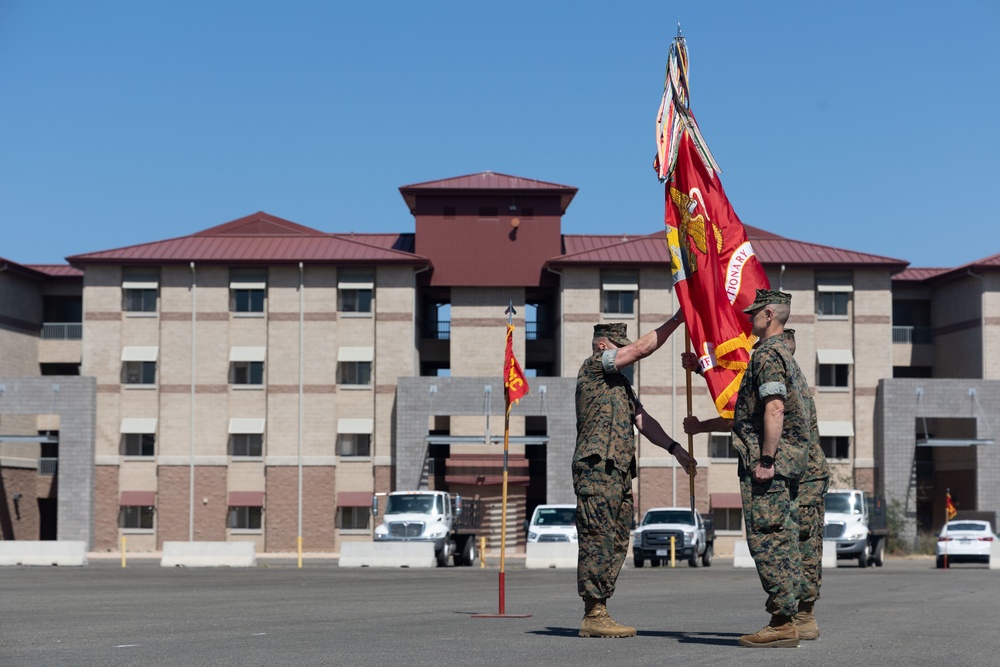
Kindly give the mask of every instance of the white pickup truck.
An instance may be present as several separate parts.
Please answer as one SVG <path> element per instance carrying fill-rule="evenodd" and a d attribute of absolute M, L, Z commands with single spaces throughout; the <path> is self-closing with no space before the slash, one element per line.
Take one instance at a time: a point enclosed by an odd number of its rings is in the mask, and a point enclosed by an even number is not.
<path fill-rule="evenodd" d="M 884 502 L 880 497 L 872 497 L 859 490 L 853 489 L 832 489 L 825 495 L 825 517 L 824 540 L 835 544 L 838 559 L 856 559 L 860 568 L 864 568 L 871 564 L 882 567 L 885 544 L 888 534 Z"/>
<path fill-rule="evenodd" d="M 641 568 L 648 559 L 653 566 L 669 562 L 671 555 L 671 537 L 674 542 L 674 555 L 676 560 L 687 560 L 690 567 L 698 567 L 700 563 L 707 567 L 711 565 L 714 548 L 714 528 L 711 520 L 705 521 L 696 509 L 693 514 L 691 508 L 673 507 L 663 507 L 649 509 L 634 532 L 633 553 L 635 567 Z"/>
<path fill-rule="evenodd" d="M 393 492 L 386 494 L 374 494 L 372 506 L 373 517 L 378 515 L 379 495 L 386 495 L 386 501 L 383 522 L 375 528 L 374 537 L 375 542 L 404 541 L 433 543 L 438 566 L 446 566 L 450 557 L 456 565 L 472 566 L 477 559 L 476 540 L 476 530 L 478 526 L 478 512 L 472 512 L 473 517 L 464 516 L 461 497 L 444 491 L 417 491 Z"/>

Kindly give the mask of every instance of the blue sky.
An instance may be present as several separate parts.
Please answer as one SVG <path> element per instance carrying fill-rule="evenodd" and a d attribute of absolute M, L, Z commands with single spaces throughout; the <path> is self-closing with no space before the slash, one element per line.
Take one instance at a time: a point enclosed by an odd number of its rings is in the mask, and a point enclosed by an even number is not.
<path fill-rule="evenodd" d="M 488 170 L 576 186 L 580 191 L 564 218 L 564 233 L 650 233 L 662 229 L 663 194 L 652 168 L 655 121 L 668 46 L 680 20 L 691 59 L 692 107 L 723 170 L 722 181 L 742 221 L 788 237 L 907 260 L 915 266 L 955 266 L 1000 252 L 996 199 L 1000 169 L 1000 4 L 990 0 L 847 2 L 398 2 L 364 3 L 173 0 L 169 2 L 4 0 L 0 4 L 0 256 L 24 263 L 54 263 L 70 255 L 181 236 L 261 210 L 327 232 L 412 231 L 413 222 L 397 190 L 402 185 Z"/>

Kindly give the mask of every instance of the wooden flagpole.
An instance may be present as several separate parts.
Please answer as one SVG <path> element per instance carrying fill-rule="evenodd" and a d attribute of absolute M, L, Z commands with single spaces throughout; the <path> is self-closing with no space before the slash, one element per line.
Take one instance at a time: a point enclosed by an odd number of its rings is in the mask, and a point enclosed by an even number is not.
<path fill-rule="evenodd" d="M 693 416 L 692 385 L 692 370 L 686 370 L 686 399 L 687 417 Z M 695 488 L 694 471 L 688 470 L 690 498 L 690 505 L 692 512 L 692 518 L 694 518 L 695 506 Z M 691 352 L 691 342 L 690 331 L 685 323 L 685 352 Z M 693 456 L 693 435 L 688 433 L 687 440 L 687 450 L 689 455 Z"/>

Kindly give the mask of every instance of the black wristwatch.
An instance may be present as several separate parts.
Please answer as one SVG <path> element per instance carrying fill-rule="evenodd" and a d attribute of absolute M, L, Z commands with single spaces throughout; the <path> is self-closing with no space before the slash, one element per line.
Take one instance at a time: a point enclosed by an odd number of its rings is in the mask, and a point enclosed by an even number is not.
<path fill-rule="evenodd" d="M 773 456 L 762 455 L 760 458 L 760 463 L 761 467 L 769 469 L 773 467 L 775 461 Z"/>

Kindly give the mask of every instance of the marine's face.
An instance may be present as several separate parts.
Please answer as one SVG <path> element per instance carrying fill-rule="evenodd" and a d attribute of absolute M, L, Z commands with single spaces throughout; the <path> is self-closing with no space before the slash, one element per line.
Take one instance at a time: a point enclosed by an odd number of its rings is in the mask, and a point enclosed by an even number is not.
<path fill-rule="evenodd" d="M 760 338 L 762 338 L 774 313 L 766 306 L 755 310 L 749 314 L 749 321 L 752 326 L 752 334 Z"/>

